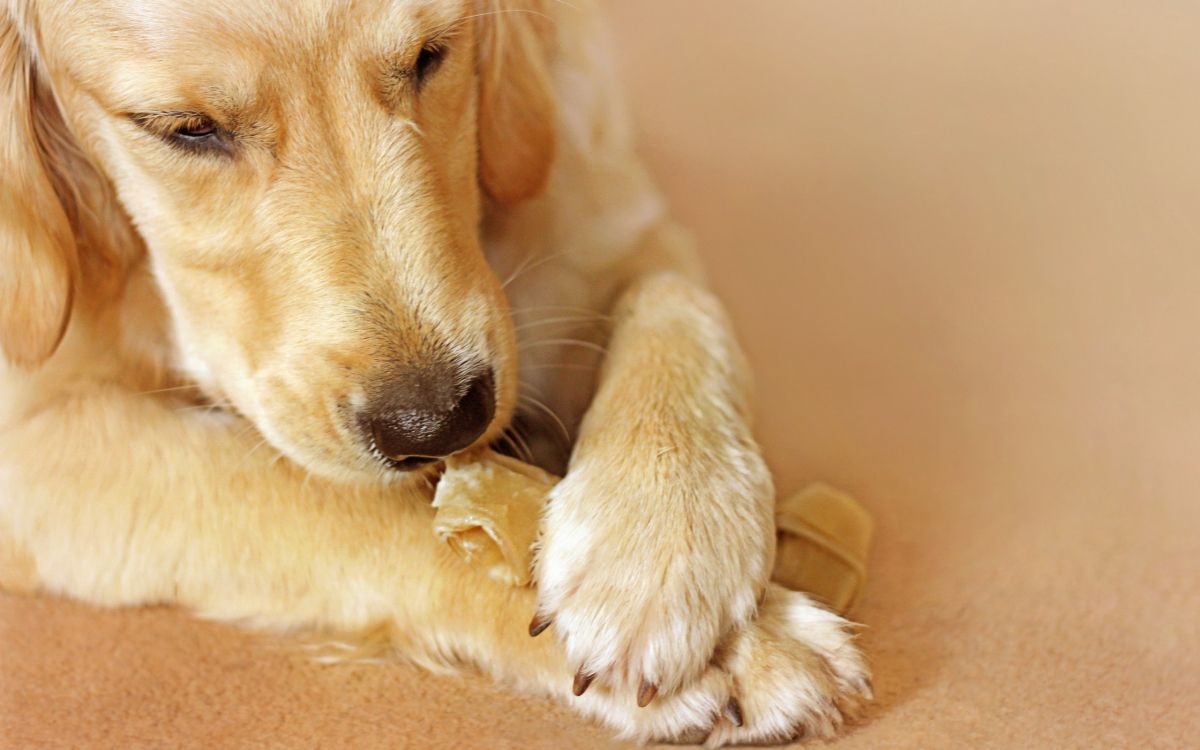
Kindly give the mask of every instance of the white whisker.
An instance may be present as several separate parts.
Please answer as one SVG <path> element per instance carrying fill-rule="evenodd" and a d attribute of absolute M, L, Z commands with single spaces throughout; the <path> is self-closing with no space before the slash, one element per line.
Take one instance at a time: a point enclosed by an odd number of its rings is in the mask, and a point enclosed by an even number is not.
<path fill-rule="evenodd" d="M 517 458 L 528 463 L 532 463 L 532 459 L 528 447 L 522 440 L 520 444 L 516 443 L 515 426 L 510 426 L 500 437 L 510 448 L 516 455 Z"/>
<path fill-rule="evenodd" d="M 559 416 L 550 407 L 540 400 L 527 394 L 521 394 L 518 399 L 520 403 L 528 404 L 537 408 L 550 417 L 560 430 L 567 445 L 571 444 L 571 436 L 569 431 Z"/>
<path fill-rule="evenodd" d="M 568 369 L 594 373 L 598 370 L 595 366 L 589 365 L 570 363 L 531 363 L 522 365 L 522 370 L 555 369 Z"/>
<path fill-rule="evenodd" d="M 607 315 L 590 308 L 575 306 L 545 305 L 541 306 L 532 306 L 516 308 L 510 308 L 510 314 L 517 315 L 532 313 L 538 311 L 552 311 L 575 312 L 587 315 L 611 320 L 612 316 Z"/>
<path fill-rule="evenodd" d="M 532 450 L 529 445 L 524 436 L 520 434 L 520 430 L 514 426 L 512 429 L 512 435 L 521 448 L 524 455 L 523 459 L 528 463 L 533 463 L 534 459 Z"/>
<path fill-rule="evenodd" d="M 549 325 L 573 323 L 594 323 L 606 322 L 609 320 L 608 316 L 597 316 L 593 317 L 575 316 L 565 316 L 531 321 L 515 326 L 514 330 L 518 332 L 531 328 Z"/>
<path fill-rule="evenodd" d="M 137 393 L 134 395 L 150 395 L 192 389 L 199 389 L 201 386 L 194 384 L 189 384 L 187 385 L 183 385 L 158 389 L 135 392 Z"/>
<path fill-rule="evenodd" d="M 525 274 L 550 261 L 566 255 L 566 250 L 551 253 L 535 260 L 532 255 L 526 257 L 518 266 L 502 283 L 502 288 L 506 288 L 521 275 Z"/>
<path fill-rule="evenodd" d="M 260 447 L 267 443 L 267 439 L 265 437 L 261 439 L 246 453 L 235 467 L 235 471 L 243 467 L 243 466 Z"/>
<path fill-rule="evenodd" d="M 600 345 L 587 341 L 577 339 L 563 338 L 555 338 L 523 343 L 517 347 L 519 352 L 538 347 L 559 345 L 570 346 L 577 346 L 598 352 L 603 355 L 607 355 L 607 349 Z"/>

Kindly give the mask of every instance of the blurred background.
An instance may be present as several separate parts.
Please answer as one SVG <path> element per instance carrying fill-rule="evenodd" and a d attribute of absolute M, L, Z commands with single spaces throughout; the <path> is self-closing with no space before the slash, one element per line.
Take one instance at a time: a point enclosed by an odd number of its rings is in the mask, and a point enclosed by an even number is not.
<path fill-rule="evenodd" d="M 867 595 L 858 611 L 883 697 L 876 716 L 846 742 L 847 747 L 1013 746 L 1070 747 L 1179 747 L 1194 742 L 1200 681 L 1200 206 L 1200 6 L 1193 2 L 1071 2 L 1060 0 L 876 2 L 621 0 L 610 3 L 644 150 L 680 218 L 695 231 L 757 373 L 760 436 L 783 493 L 818 478 L 855 492 L 874 512 L 879 526 Z"/>
<path fill-rule="evenodd" d="M 681 220 L 693 229 L 758 375 L 759 435 L 783 493 L 820 479 L 855 493 L 877 517 L 867 594 L 853 615 L 868 625 L 861 637 L 875 667 L 878 702 L 837 748 L 1184 747 L 1195 743 L 1200 685 L 1200 302 L 1200 4 L 1181 1 L 1052 0 L 875 2 L 843 0 L 607 0 L 644 152 Z M 205 625 L 173 612 L 98 613 L 65 602 L 0 600 L 0 674 L 20 670 L 66 690 L 4 695 L 0 736 L 19 740 L 48 719 L 91 746 L 133 747 L 162 736 L 195 737 L 196 746 L 546 748 L 607 746 L 608 735 L 541 701 L 516 698 L 485 684 L 429 677 L 403 667 L 314 667 L 228 628 Z"/>

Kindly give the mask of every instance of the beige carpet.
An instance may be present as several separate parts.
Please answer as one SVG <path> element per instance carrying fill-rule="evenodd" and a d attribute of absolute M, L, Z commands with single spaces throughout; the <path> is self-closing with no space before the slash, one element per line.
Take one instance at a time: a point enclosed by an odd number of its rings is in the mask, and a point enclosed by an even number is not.
<path fill-rule="evenodd" d="M 681 215 L 696 229 L 759 374 L 760 435 L 784 490 L 818 477 L 855 492 L 877 514 L 878 534 L 869 589 L 857 614 L 869 627 L 862 639 L 876 670 L 879 700 L 839 748 L 1194 748 L 1200 731 L 1200 113 L 1200 5 L 1181 2 L 1018 0 L 1003 3 L 771 0 L 621 0 L 611 5 L 647 153 Z M 318 667 L 292 658 L 278 644 L 168 611 L 100 612 L 60 601 L 0 598 L 0 748 L 353 747 L 556 748 L 604 746 L 607 735 L 545 701 L 516 698 L 476 681 L 437 679 L 397 666 Z"/>

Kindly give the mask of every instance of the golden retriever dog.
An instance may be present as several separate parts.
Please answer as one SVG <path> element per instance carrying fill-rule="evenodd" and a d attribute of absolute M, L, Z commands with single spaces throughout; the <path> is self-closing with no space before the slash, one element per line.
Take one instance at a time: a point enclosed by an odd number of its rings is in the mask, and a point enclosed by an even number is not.
<path fill-rule="evenodd" d="M 0 376 L 0 579 L 6 589 L 49 592 L 108 607 L 172 602 L 208 618 L 334 634 L 437 669 L 476 669 L 522 689 L 553 696 L 639 740 L 706 738 L 713 745 L 831 734 L 870 688 L 847 622 L 768 580 L 774 557 L 773 486 L 749 427 L 748 374 L 722 308 L 704 287 L 692 251 L 635 155 L 596 12 L 580 2 L 436 0 L 0 0 L 0 324 L 5 364 Z M 565 473 L 544 514 L 533 588 L 504 588 L 467 567 L 431 534 L 431 493 L 444 456 L 509 441 L 517 452 Z"/>

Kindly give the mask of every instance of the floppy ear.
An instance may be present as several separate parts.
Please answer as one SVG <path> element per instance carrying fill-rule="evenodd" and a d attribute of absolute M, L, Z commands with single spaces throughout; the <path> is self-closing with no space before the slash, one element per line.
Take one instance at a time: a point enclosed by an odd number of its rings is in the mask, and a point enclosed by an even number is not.
<path fill-rule="evenodd" d="M 539 193 L 547 180 L 554 157 L 556 108 L 547 64 L 548 50 L 553 34 L 539 0 L 496 0 L 480 3 L 479 76 L 479 112 L 480 180 L 487 193 L 501 205 L 512 205 Z"/>
<path fill-rule="evenodd" d="M 32 57 L 7 11 L 0 10 L 0 201 L 0 343 L 9 362 L 32 367 L 47 359 L 57 348 L 69 318 L 77 263 L 76 242 L 68 207 L 59 196 L 58 179 L 51 171 L 53 143 L 66 132 L 56 105 L 39 80 Z"/>

